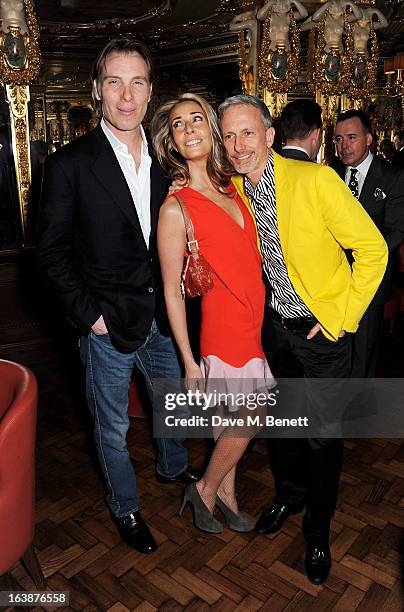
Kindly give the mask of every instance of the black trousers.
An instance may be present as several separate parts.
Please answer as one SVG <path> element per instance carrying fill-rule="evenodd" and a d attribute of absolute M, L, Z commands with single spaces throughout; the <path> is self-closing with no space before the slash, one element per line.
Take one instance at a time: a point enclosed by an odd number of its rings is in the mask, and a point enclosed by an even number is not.
<path fill-rule="evenodd" d="M 311 542 L 328 540 L 329 536 L 330 522 L 336 507 L 339 478 L 342 464 L 343 442 L 341 438 L 291 439 L 276 438 L 268 440 L 269 452 L 275 481 L 276 501 L 289 505 L 292 510 L 301 510 L 306 504 L 307 512 L 304 522 L 304 533 L 307 540 Z M 266 312 L 263 330 L 263 345 L 268 361 L 276 377 L 288 378 L 324 378 L 343 379 L 349 377 L 351 362 L 351 336 L 347 334 L 337 342 L 330 341 L 320 331 L 312 340 L 307 340 L 307 331 L 291 331 L 284 328 L 279 322 L 271 320 L 270 313 Z M 313 404 L 310 408 L 312 413 L 329 409 L 321 397 L 308 395 Z M 338 393 L 334 399 L 338 400 Z"/>
<path fill-rule="evenodd" d="M 360 321 L 357 332 L 353 336 L 353 354 L 351 376 L 354 378 L 366 378 L 375 377 L 376 371 L 378 352 L 383 325 L 383 306 L 370 306 Z"/>

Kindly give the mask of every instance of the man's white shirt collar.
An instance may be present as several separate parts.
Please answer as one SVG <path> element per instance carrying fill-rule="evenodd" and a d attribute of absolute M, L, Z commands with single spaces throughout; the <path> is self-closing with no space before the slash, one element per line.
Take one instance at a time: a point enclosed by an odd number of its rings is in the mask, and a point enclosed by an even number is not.
<path fill-rule="evenodd" d="M 369 151 L 367 156 L 359 165 L 355 167 L 351 166 L 347 166 L 346 172 L 349 176 L 350 178 L 351 169 L 357 169 L 362 178 L 366 178 L 367 173 L 371 164 L 373 160 L 373 154 Z"/>
<path fill-rule="evenodd" d="M 294 150 L 298 150 L 303 152 L 308 156 L 309 156 L 307 151 L 303 147 L 295 145 L 286 145 L 282 147 L 282 150 L 290 149 Z"/>
<path fill-rule="evenodd" d="M 118 151 L 124 153 L 129 154 L 127 145 L 121 141 L 117 137 L 110 129 L 105 122 L 104 118 L 102 118 L 100 124 L 101 122 L 101 127 L 104 133 L 111 145 L 114 151 Z M 148 145 L 144 130 L 140 124 L 140 132 L 142 140 L 142 155 L 148 153 Z"/>
<path fill-rule="evenodd" d="M 150 171 L 152 160 L 148 152 L 148 147 L 145 133 L 141 125 L 140 130 L 142 139 L 142 143 L 139 167 L 137 169 L 134 158 L 128 151 L 127 145 L 121 142 L 105 123 L 104 118 L 101 121 L 101 127 L 113 150 L 115 156 L 119 164 L 131 194 L 136 210 L 146 244 L 148 247 L 151 228 L 151 214 L 150 209 L 151 187 Z"/>

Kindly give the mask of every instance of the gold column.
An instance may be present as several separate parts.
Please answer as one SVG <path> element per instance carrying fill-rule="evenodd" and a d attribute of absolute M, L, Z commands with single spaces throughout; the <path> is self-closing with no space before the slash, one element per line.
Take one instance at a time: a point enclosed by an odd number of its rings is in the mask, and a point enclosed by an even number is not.
<path fill-rule="evenodd" d="M 11 127 L 13 148 L 19 197 L 21 219 L 24 241 L 28 232 L 27 222 L 28 220 L 28 199 L 31 182 L 31 169 L 29 149 L 28 108 L 28 103 L 30 99 L 29 86 L 14 86 L 6 85 L 6 94 L 11 113 Z"/>
<path fill-rule="evenodd" d="M 328 95 L 324 94 L 319 91 L 316 91 L 316 102 L 321 106 L 322 110 L 323 129 L 322 138 L 322 143 L 320 149 L 320 158 L 323 163 L 330 163 L 334 155 L 334 140 L 333 140 L 335 120 L 338 113 L 340 98 L 340 96 L 334 95 Z"/>
<path fill-rule="evenodd" d="M 45 141 L 47 140 L 46 125 L 46 114 L 45 93 L 41 93 L 37 91 L 35 93 L 35 98 L 33 102 L 34 108 L 35 123 L 33 128 L 30 131 L 30 140 L 40 140 Z"/>

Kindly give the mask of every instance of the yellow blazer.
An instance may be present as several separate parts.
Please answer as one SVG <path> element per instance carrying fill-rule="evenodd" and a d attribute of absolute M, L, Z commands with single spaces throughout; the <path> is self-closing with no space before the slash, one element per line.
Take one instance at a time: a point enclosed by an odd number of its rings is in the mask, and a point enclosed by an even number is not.
<path fill-rule="evenodd" d="M 345 184 L 331 168 L 318 164 L 284 158 L 274 152 L 274 165 L 277 217 L 280 242 L 289 278 L 295 290 L 319 322 L 325 335 L 331 340 L 337 340 L 341 331 L 355 332 L 362 317 L 382 280 L 387 263 L 388 251 L 383 237 L 367 213 Z M 231 179 L 252 214 L 252 209 L 244 190 L 243 177 L 236 175 Z M 354 261 L 352 271 L 343 249 L 352 249 Z"/>

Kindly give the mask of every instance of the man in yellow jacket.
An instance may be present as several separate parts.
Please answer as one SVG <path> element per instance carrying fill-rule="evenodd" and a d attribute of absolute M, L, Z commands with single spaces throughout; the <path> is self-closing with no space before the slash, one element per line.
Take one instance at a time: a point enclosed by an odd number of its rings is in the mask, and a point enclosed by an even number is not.
<path fill-rule="evenodd" d="M 301 376 L 313 379 L 343 379 L 349 376 L 351 357 L 351 337 L 382 279 L 387 264 L 387 248 L 383 238 L 367 214 L 341 179 L 328 167 L 280 157 L 271 149 L 275 134 L 268 108 L 259 100 L 251 96 L 237 95 L 225 100 L 219 108 L 219 119 L 228 156 L 239 175 L 233 179 L 240 194 L 248 196 L 256 221 L 263 260 L 263 266 L 269 289 L 267 312 L 272 324 L 272 334 L 268 339 L 271 367 L 282 377 Z M 272 506 L 264 510 L 256 525 L 256 532 L 263 534 L 274 533 L 280 529 L 288 516 L 299 512 L 306 506 L 303 529 L 307 544 L 305 567 L 308 577 L 313 583 L 320 584 L 327 578 L 331 565 L 329 542 L 330 521 L 335 511 L 343 447 L 342 439 L 331 438 L 312 439 L 273 439 L 269 445 L 276 492 Z M 328 410 L 324 400 L 313 397 L 311 411 Z M 351 271 L 343 249 L 352 249 L 355 260 Z"/>

